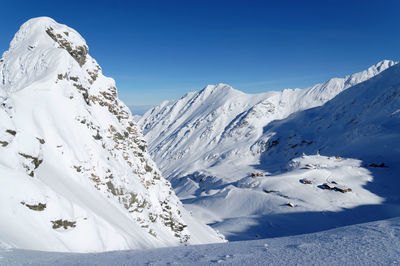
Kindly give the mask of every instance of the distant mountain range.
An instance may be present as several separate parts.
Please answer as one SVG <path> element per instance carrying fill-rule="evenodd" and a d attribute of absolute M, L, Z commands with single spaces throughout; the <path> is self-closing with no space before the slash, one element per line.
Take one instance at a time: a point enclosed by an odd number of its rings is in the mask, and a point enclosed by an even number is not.
<path fill-rule="evenodd" d="M 149 144 L 149 152 L 163 173 L 171 182 L 177 194 L 188 208 L 200 219 L 218 229 L 231 240 L 249 239 L 315 231 L 343 225 L 400 215 L 397 211 L 388 214 L 392 204 L 398 204 L 400 200 L 396 189 L 400 181 L 395 177 L 399 174 L 400 132 L 399 108 L 400 92 L 400 67 L 396 62 L 385 60 L 361 72 L 341 78 L 334 78 L 324 83 L 305 89 L 294 89 L 251 95 L 234 89 L 226 84 L 210 85 L 201 90 L 189 93 L 177 100 L 164 102 L 150 110 L 140 119 L 139 123 Z"/>

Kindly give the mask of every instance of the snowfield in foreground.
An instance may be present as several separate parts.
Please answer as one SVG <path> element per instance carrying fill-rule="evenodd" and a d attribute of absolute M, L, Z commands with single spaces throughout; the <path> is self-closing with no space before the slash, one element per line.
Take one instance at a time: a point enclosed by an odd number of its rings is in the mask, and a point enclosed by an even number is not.
<path fill-rule="evenodd" d="M 247 241 L 242 241 L 219 244 L 213 244 L 135 251 L 120 251 L 100 253 L 79 254 L 69 253 L 56 253 L 11 249 L 3 248 L 0 252 L 0 264 L 5 265 L 108 265 L 206 265 L 214 264 L 229 265 L 352 265 L 400 265 L 400 218 L 390 219 L 344 227 L 316 233 L 296 236 Z"/>

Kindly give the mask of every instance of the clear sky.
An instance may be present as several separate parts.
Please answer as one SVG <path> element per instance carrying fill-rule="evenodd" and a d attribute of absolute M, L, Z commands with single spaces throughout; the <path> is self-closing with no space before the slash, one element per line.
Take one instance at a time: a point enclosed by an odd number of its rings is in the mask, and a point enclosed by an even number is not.
<path fill-rule="evenodd" d="M 156 1 L 73 1 L 16 1 L 2 1 L 0 20 L 0 48 L 3 52 L 8 49 L 9 42 L 22 23 L 33 17 L 48 16 L 77 30 L 87 41 L 91 54 L 102 66 L 104 74 L 116 80 L 120 97 L 127 105 L 155 105 L 166 99 L 179 98 L 187 92 L 203 88 L 206 84 L 226 83 L 245 92 L 252 93 L 298 87 L 304 88 L 329 79 L 360 71 L 384 59 L 400 60 L 400 1 L 372 1 L 364 0 L 330 1 L 326 0 L 314 1 L 220 1 L 216 0 Z"/>

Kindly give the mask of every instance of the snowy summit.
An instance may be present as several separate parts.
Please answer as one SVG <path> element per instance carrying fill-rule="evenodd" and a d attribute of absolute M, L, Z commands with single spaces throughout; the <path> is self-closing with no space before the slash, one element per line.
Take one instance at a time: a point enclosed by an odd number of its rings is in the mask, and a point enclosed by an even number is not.
<path fill-rule="evenodd" d="M 2 246 L 17 248 L 53 251 L 72 251 L 79 252 L 149 248 L 199 243 L 222 242 L 221 237 L 210 228 L 193 220 L 185 210 L 173 191 L 169 182 L 164 179 L 147 152 L 147 145 L 133 119 L 129 110 L 118 98 L 114 80 L 103 75 L 101 68 L 89 54 L 89 49 L 84 39 L 74 30 L 47 17 L 33 18 L 23 24 L 11 42 L 9 50 L 4 53 L 0 63 L 1 82 L 0 87 L 0 184 L 4 191 L 0 195 L 0 241 Z"/>

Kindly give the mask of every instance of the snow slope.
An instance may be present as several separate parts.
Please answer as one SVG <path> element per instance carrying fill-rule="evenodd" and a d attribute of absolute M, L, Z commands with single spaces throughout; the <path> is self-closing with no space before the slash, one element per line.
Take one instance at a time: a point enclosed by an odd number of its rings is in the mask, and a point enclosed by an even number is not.
<path fill-rule="evenodd" d="M 342 91 L 376 75 L 395 64 L 396 62 L 385 60 L 361 72 L 342 78 L 335 78 L 328 81 L 306 89 L 291 89 L 252 95 L 241 92 L 225 84 L 210 85 L 199 91 L 189 93 L 177 100 L 163 103 L 148 111 L 139 121 L 139 125 L 143 128 L 143 132 L 149 143 L 149 151 L 165 175 L 169 178 L 198 170 L 208 169 L 224 162 L 233 162 L 242 161 L 244 165 L 257 162 L 258 146 L 250 147 L 263 133 L 263 127 L 273 120 L 282 119 L 295 112 L 322 105 Z"/>
<path fill-rule="evenodd" d="M 362 159 L 367 163 L 384 163 L 393 167 L 398 165 L 398 156 L 400 145 L 400 65 L 395 65 L 378 75 L 343 92 L 323 106 L 297 113 L 284 120 L 271 122 L 265 129 L 263 137 L 268 138 L 262 158 L 262 162 L 272 171 L 277 168 L 279 163 L 297 155 L 301 152 L 348 156 Z"/>
<path fill-rule="evenodd" d="M 355 225 L 317 233 L 296 236 L 258 240 L 233 242 L 222 244 L 213 244 L 172 248 L 166 248 L 138 251 L 119 251 L 90 254 L 56 253 L 9 249 L 0 249 L 0 264 L 13 265 L 120 265 L 210 265 L 218 264 L 225 265 L 396 265 L 400 264 L 400 218 Z"/>
<path fill-rule="evenodd" d="M 399 139 L 397 85 L 400 81 L 397 73 L 398 65 L 391 61 L 383 61 L 366 70 L 341 79 L 333 79 L 304 90 L 287 90 L 256 95 L 248 95 L 233 89 L 226 85 L 209 86 L 198 92 L 190 93 L 178 100 L 164 103 L 145 114 L 139 122 L 149 143 L 149 151 L 171 182 L 177 194 L 194 216 L 222 232 L 229 240 L 240 240 L 314 232 L 335 227 L 375 220 L 399 215 L 397 184 Z M 389 164 L 389 168 L 370 167 L 381 162 Z"/>
<path fill-rule="evenodd" d="M 183 208 L 168 182 L 162 176 L 147 152 L 146 143 L 129 110 L 118 98 L 114 80 L 103 75 L 100 66 L 88 53 L 86 42 L 76 31 L 49 18 L 43 17 L 30 20 L 23 24 L 0 61 L 0 188 L 0 244 L 25 249 L 81 252 L 110 250 L 151 248 L 184 244 L 220 242 L 221 238 L 210 228 L 195 221 Z"/>

